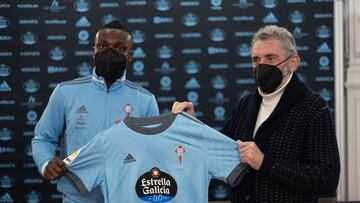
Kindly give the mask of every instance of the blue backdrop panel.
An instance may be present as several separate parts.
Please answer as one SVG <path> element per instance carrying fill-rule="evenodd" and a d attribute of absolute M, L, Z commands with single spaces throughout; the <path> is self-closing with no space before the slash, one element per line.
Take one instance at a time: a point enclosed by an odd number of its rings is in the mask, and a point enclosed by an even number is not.
<path fill-rule="evenodd" d="M 238 99 L 256 89 L 252 75 L 249 51 L 251 36 L 262 25 L 277 24 L 288 28 L 296 38 L 302 62 L 299 69 L 300 77 L 329 102 L 332 109 L 334 105 L 333 4 L 332 0 L 200 0 L 120 0 L 95 1 L 85 0 L 44 0 L 40 1 L 22 0 L 1 0 L 0 6 L 0 167 L 0 202 L 60 202 L 61 195 L 56 192 L 56 182 L 44 181 L 40 176 L 32 159 L 30 141 L 33 136 L 33 129 L 47 103 L 50 94 L 58 82 L 90 74 L 93 67 L 92 50 L 95 32 L 103 24 L 113 19 L 119 19 L 133 31 L 135 59 L 127 68 L 129 79 L 142 85 L 156 95 L 162 113 L 168 112 L 174 100 L 189 100 L 195 104 L 199 119 L 219 130 Z M 209 190 L 211 200 L 229 199 L 230 189 L 222 183 L 213 182 Z"/>

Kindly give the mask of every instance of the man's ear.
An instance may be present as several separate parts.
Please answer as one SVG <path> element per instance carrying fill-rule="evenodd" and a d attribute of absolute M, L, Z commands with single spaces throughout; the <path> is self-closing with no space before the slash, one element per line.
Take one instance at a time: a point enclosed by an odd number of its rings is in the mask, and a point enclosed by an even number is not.
<path fill-rule="evenodd" d="M 295 72 L 297 69 L 299 65 L 300 61 L 300 56 L 296 54 L 294 55 L 290 58 L 290 66 L 289 71 L 291 72 Z"/>
<path fill-rule="evenodd" d="M 133 60 L 134 51 L 132 50 L 130 50 L 127 55 L 129 63 L 130 62 L 134 61 Z"/>

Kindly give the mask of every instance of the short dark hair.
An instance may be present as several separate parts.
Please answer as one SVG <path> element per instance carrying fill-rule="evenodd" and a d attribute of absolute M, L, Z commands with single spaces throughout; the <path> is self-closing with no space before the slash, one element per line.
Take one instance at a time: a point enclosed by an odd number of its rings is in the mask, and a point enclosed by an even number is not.
<path fill-rule="evenodd" d="M 103 25 L 99 30 L 104 29 L 116 29 L 121 30 L 127 32 L 132 38 L 132 34 L 130 30 L 126 27 L 118 20 L 113 20 Z"/>

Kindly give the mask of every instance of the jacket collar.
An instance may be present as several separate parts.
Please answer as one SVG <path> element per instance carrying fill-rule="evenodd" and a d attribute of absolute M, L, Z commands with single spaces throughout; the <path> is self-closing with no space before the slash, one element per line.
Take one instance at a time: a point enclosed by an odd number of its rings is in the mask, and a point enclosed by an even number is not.
<path fill-rule="evenodd" d="M 97 75 L 95 71 L 95 66 L 93 69 L 92 75 L 92 79 L 96 85 L 102 89 L 107 90 L 106 82 L 105 81 L 104 77 L 100 76 Z M 118 79 L 111 85 L 109 90 L 113 90 L 114 89 L 123 86 L 126 79 L 126 70 L 125 70 L 122 76 Z"/>

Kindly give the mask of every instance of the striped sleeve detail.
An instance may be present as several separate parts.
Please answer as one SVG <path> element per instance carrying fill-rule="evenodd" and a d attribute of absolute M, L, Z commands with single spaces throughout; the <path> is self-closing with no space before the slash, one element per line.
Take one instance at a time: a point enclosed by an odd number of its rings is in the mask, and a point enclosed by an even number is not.
<path fill-rule="evenodd" d="M 76 78 L 76 79 L 68 81 L 66 81 L 59 83 L 60 86 L 65 85 L 77 84 L 86 83 L 90 82 L 92 80 L 92 76 L 86 76 L 84 77 Z"/>
<path fill-rule="evenodd" d="M 141 85 L 135 83 L 128 80 L 125 80 L 125 83 L 128 87 L 139 90 L 141 92 L 150 96 L 154 95 L 153 94 L 144 88 L 140 86 Z"/>

